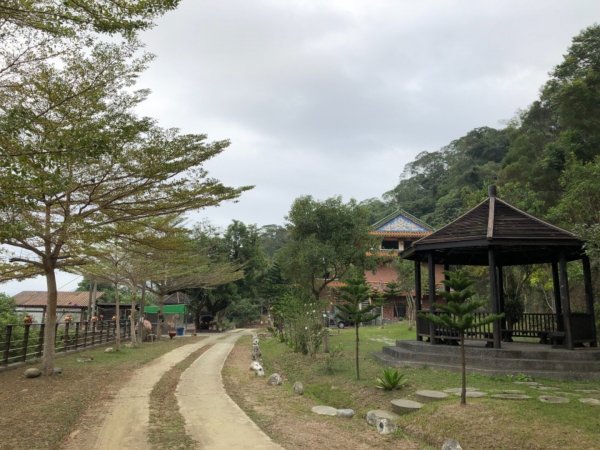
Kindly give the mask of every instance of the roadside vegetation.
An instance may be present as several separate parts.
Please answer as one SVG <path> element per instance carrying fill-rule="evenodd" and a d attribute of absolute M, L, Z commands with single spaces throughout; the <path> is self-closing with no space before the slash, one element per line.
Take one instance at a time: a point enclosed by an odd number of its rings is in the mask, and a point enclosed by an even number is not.
<path fill-rule="evenodd" d="M 0 417 L 0 427 L 2 434 L 0 441 L 0 449 L 12 450 L 21 449 L 57 449 L 71 436 L 85 435 L 89 426 L 97 426 L 98 417 L 101 417 L 102 408 L 128 380 L 135 369 L 177 347 L 194 342 L 201 338 L 190 337 L 185 339 L 163 340 L 142 344 L 137 348 L 122 347 L 119 352 L 104 353 L 105 346 L 92 350 L 76 353 L 56 359 L 56 366 L 62 368 L 63 373 L 55 376 L 26 379 L 23 375 L 24 367 L 0 372 L 0 403 L 2 410 Z"/>
<path fill-rule="evenodd" d="M 571 401 L 566 404 L 548 404 L 540 402 L 536 397 L 549 393 L 513 382 L 530 379 L 520 374 L 509 377 L 489 377 L 475 374 L 469 376 L 468 385 L 490 393 L 517 389 L 533 398 L 522 401 L 500 400 L 487 397 L 470 399 L 468 405 L 460 407 L 458 397 L 452 396 L 440 402 L 426 404 L 421 411 L 401 417 L 398 422 L 401 432 L 384 437 L 366 423 L 365 414 L 372 409 L 391 409 L 390 400 L 400 398 L 414 399 L 414 391 L 422 389 L 442 390 L 461 387 L 461 373 L 434 370 L 426 368 L 399 368 L 406 380 L 406 385 L 398 390 L 387 391 L 376 387 L 376 379 L 380 377 L 384 367 L 373 359 L 372 354 L 397 339 L 414 339 L 414 331 L 409 331 L 405 323 L 393 325 L 361 327 L 361 380 L 355 378 L 354 329 L 331 330 L 330 345 L 339 350 L 334 357 L 324 353 L 311 357 L 293 351 L 278 339 L 265 336 L 260 343 L 266 375 L 277 372 L 284 376 L 284 385 L 280 387 L 268 386 L 264 378 L 256 378 L 248 369 L 251 351 L 250 339 L 240 339 L 225 366 L 224 377 L 227 389 L 241 407 L 272 437 L 287 448 L 304 448 L 320 445 L 334 448 L 439 448 L 445 439 L 452 438 L 458 440 L 464 448 L 504 449 L 511 448 L 546 449 L 568 449 L 595 448 L 600 437 L 600 417 L 597 407 L 580 403 L 579 396 L 600 398 L 600 382 L 567 382 L 535 379 L 544 385 L 557 388 L 556 392 L 564 392 Z M 357 412 L 353 419 L 318 416 L 309 411 L 314 405 L 328 405 L 337 408 L 353 408 Z M 305 393 L 300 397 L 291 393 L 294 381 L 303 382 Z M 581 389 L 597 391 L 593 393 L 577 393 Z"/>

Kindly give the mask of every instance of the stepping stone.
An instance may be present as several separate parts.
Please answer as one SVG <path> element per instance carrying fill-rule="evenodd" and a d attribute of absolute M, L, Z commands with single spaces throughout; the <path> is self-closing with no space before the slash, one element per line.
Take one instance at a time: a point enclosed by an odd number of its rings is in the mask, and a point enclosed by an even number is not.
<path fill-rule="evenodd" d="M 600 390 L 592 389 L 576 389 L 575 392 L 579 392 L 589 394 L 600 394 Z"/>
<path fill-rule="evenodd" d="M 523 394 L 509 393 L 498 393 L 490 396 L 493 398 L 511 400 L 523 400 L 530 399 L 531 397 L 527 395 Z"/>
<path fill-rule="evenodd" d="M 420 410 L 423 406 L 423 404 L 418 402 L 406 399 L 391 400 L 392 408 L 395 413 L 402 415 L 403 414 L 407 414 L 416 411 Z"/>
<path fill-rule="evenodd" d="M 542 402 L 556 404 L 569 403 L 569 399 L 565 397 L 553 396 L 541 396 L 537 398 Z"/>
<path fill-rule="evenodd" d="M 339 411 L 335 408 L 329 406 L 319 405 L 320 406 L 315 406 L 312 408 L 312 412 L 321 415 L 333 416 L 337 416 Z"/>
<path fill-rule="evenodd" d="M 441 391 L 427 390 L 419 390 L 414 393 L 417 399 L 422 402 L 429 402 L 441 400 L 448 398 L 449 396 L 448 394 Z"/>
<path fill-rule="evenodd" d="M 516 384 L 528 386 L 540 386 L 541 384 L 537 382 L 529 381 L 515 381 L 512 383 Z"/>
<path fill-rule="evenodd" d="M 593 398 L 581 398 L 578 400 L 582 403 L 587 404 L 594 406 L 600 406 L 600 400 Z"/>
<path fill-rule="evenodd" d="M 466 397 L 475 398 L 479 398 L 487 396 L 487 393 L 480 391 L 467 391 L 466 393 Z M 459 392 L 457 393 L 452 394 L 456 396 L 461 396 L 461 393 Z"/>
<path fill-rule="evenodd" d="M 497 392 L 500 394 L 525 394 L 525 391 L 519 390 L 501 390 Z"/>
<path fill-rule="evenodd" d="M 460 394 L 462 390 L 462 388 L 447 388 L 449 389 L 444 389 L 443 392 L 451 394 L 456 394 L 456 393 Z M 479 389 L 470 387 L 467 387 L 466 390 L 467 392 L 474 391 L 479 391 Z"/>
<path fill-rule="evenodd" d="M 372 426 L 377 426 L 378 420 L 383 419 L 387 419 L 391 421 L 396 421 L 399 417 L 399 415 L 389 411 L 383 410 L 372 410 L 367 413 L 366 418 L 368 424 Z"/>
<path fill-rule="evenodd" d="M 560 389 L 556 387 L 544 386 L 536 386 L 538 387 L 533 387 L 541 391 L 555 391 Z"/>

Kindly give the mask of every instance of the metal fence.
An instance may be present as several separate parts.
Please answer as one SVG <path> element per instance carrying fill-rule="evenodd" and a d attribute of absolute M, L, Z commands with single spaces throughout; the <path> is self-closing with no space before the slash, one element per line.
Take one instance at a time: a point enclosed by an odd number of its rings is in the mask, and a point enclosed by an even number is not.
<path fill-rule="evenodd" d="M 0 336 L 0 366 L 7 366 L 14 363 L 22 362 L 42 356 L 43 350 L 45 324 L 18 324 L 16 325 L 6 325 L 4 331 Z M 66 352 L 94 346 L 114 341 L 116 337 L 116 321 L 108 320 L 106 321 L 90 321 L 57 323 L 55 333 L 55 349 L 56 353 Z M 120 334 L 123 339 L 131 337 L 131 329 L 130 322 L 123 319 L 120 323 Z"/>

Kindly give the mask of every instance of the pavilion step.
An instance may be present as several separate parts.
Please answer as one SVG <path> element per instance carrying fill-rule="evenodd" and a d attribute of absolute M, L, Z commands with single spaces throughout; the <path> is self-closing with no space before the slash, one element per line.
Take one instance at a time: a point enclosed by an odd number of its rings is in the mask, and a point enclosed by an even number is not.
<path fill-rule="evenodd" d="M 429 368 L 437 370 L 445 370 L 457 372 L 461 371 L 461 364 L 451 364 L 429 361 L 422 361 L 400 360 L 382 352 L 374 354 L 375 358 L 383 364 L 395 367 L 404 367 Z M 600 373 L 596 372 L 585 372 L 569 371 L 569 372 L 553 370 L 527 370 L 525 373 L 534 377 L 561 380 L 567 379 L 572 380 L 596 380 L 600 377 Z M 473 366 L 467 363 L 467 373 L 471 374 L 475 373 L 490 376 L 514 375 L 520 372 L 514 370 L 506 367 L 493 369 Z"/>
<path fill-rule="evenodd" d="M 572 350 L 556 351 L 549 351 L 545 348 L 539 350 L 531 349 L 524 350 L 512 349 L 495 349 L 485 348 L 482 344 L 478 346 L 469 345 L 465 346 L 467 356 L 490 358 L 494 357 L 507 358 L 520 358 L 546 360 L 569 361 L 600 361 L 600 351 L 596 348 L 584 348 Z M 395 347 L 421 353 L 448 354 L 453 354 L 457 352 L 458 346 L 442 345 L 430 345 L 412 341 L 405 341 L 397 340 Z"/>
<path fill-rule="evenodd" d="M 496 357 L 483 355 L 471 355 L 467 354 L 467 364 L 470 366 L 484 368 L 493 370 L 498 369 L 506 369 L 512 372 L 526 371 L 530 370 L 547 371 L 563 371 L 572 372 L 576 371 L 587 372 L 596 372 L 600 377 L 600 361 L 564 361 L 539 359 L 528 357 Z M 438 353 L 428 352 L 418 352 L 409 350 L 399 347 L 384 347 L 383 353 L 401 361 L 409 361 L 429 364 L 433 362 L 439 364 L 460 365 L 460 356 L 459 349 L 455 347 L 452 353 L 444 351 Z M 491 349 L 486 349 L 489 355 Z"/>

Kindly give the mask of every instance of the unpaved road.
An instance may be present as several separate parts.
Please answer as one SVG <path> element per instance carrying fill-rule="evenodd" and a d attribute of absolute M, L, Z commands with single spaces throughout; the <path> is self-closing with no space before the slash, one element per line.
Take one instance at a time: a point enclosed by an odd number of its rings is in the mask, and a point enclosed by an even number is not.
<path fill-rule="evenodd" d="M 241 410 L 226 394 L 221 379 L 221 369 L 236 340 L 244 334 L 243 330 L 235 330 L 226 334 L 211 334 L 199 342 L 180 347 L 154 360 L 136 371 L 133 376 L 110 403 L 104 406 L 102 415 L 93 418 L 99 423 L 87 430 L 84 436 L 76 435 L 65 444 L 64 450 L 92 449 L 99 450 L 138 450 L 150 448 L 147 442 L 149 419 L 149 398 L 154 386 L 168 370 L 195 351 L 209 344 L 214 346 L 201 356 L 184 373 L 177 391 L 181 412 L 186 422 L 186 430 L 196 440 L 202 443 L 202 448 L 274 448 L 278 448 Z M 244 445 L 234 444 L 228 433 L 243 439 Z M 228 426 L 235 425 L 235 430 L 224 433 Z M 208 393 L 206 386 L 210 386 Z"/>
<path fill-rule="evenodd" d="M 205 449 L 282 449 L 276 444 L 259 429 L 227 394 L 224 388 L 221 375 L 222 368 L 226 359 L 239 336 L 230 335 L 214 344 L 212 348 L 199 357 L 182 375 L 176 393 L 181 414 L 185 418 L 186 426 L 186 432 Z"/>

